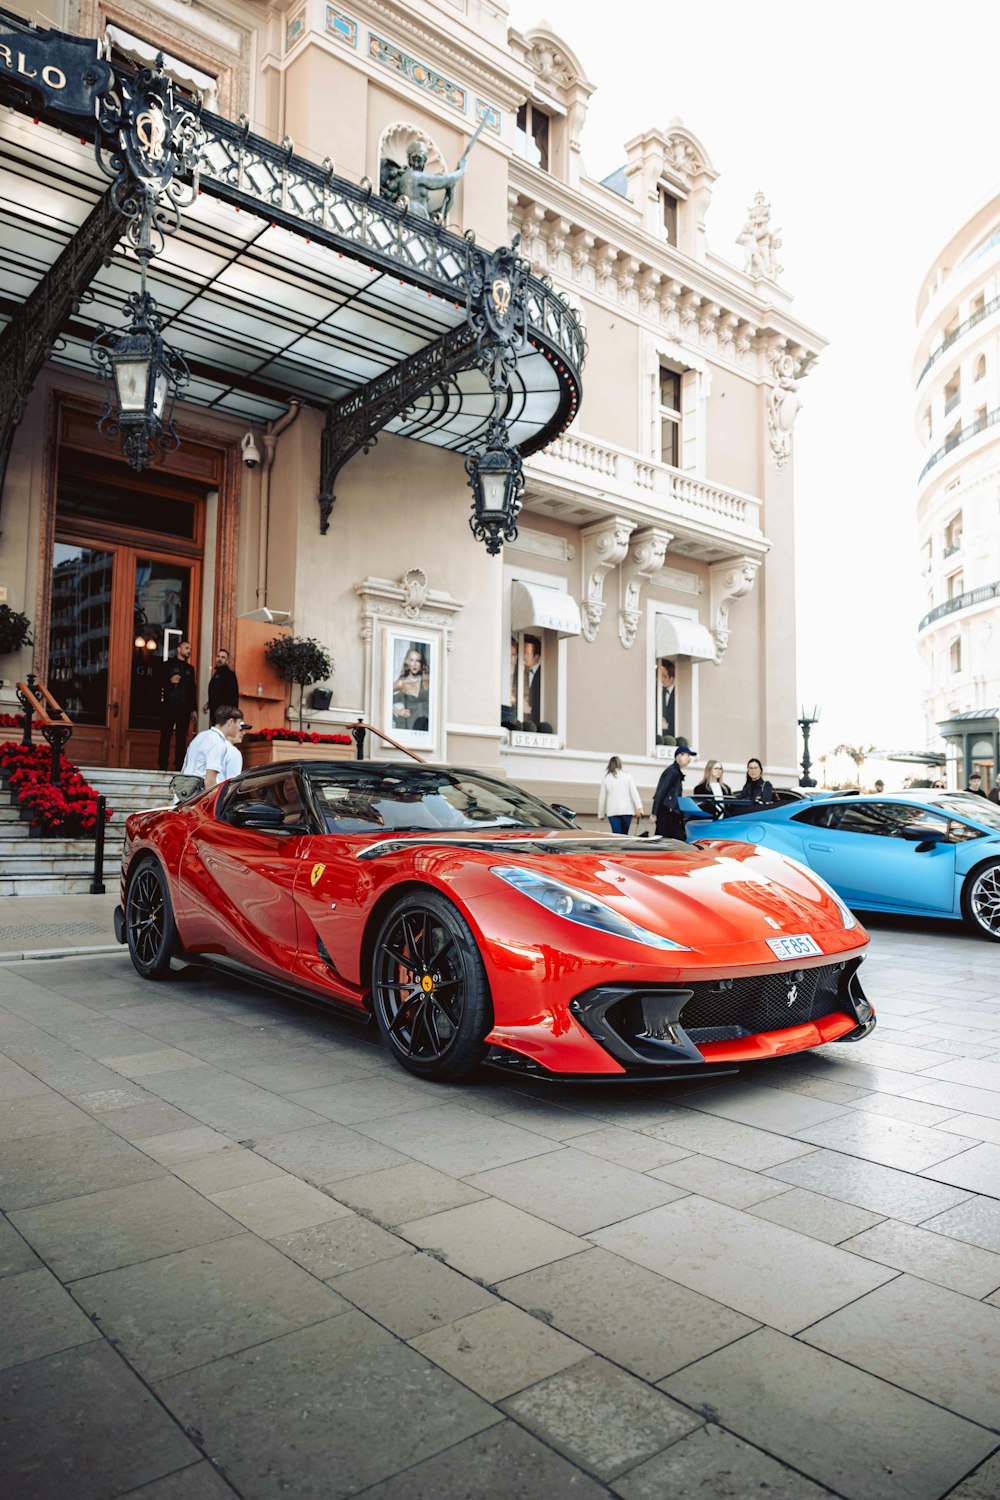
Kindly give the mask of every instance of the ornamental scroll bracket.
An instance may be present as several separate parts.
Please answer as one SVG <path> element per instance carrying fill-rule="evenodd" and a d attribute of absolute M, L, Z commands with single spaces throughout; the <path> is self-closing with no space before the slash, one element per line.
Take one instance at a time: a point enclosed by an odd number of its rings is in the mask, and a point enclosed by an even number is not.
<path fill-rule="evenodd" d="M 630 649 L 636 641 L 640 619 L 640 602 L 643 585 L 663 567 L 669 545 L 673 534 L 659 527 L 648 527 L 633 533 L 629 540 L 628 556 L 621 565 L 620 582 L 619 636 L 623 646 Z"/>
<path fill-rule="evenodd" d="M 494 436 L 505 437 L 502 414 L 517 360 L 527 340 L 527 308 L 525 290 L 530 267 L 518 254 L 518 237 L 510 244 L 488 254 L 467 239 L 463 276 L 466 304 L 465 320 L 376 379 L 327 407 L 321 445 L 319 502 L 321 535 L 328 533 L 335 496 L 336 476 L 356 453 L 370 450 L 386 425 L 424 395 L 468 368 L 481 369 L 493 393 L 494 407 L 489 427 Z"/>
<path fill-rule="evenodd" d="M 185 100 L 175 96 L 173 81 L 163 70 L 163 53 L 158 53 L 153 67 L 141 67 L 134 76 L 116 75 L 112 88 L 98 100 L 95 152 L 98 167 L 111 181 L 112 199 L 126 222 L 126 238 L 135 251 L 155 255 L 162 251 L 164 237 L 178 230 L 181 209 L 193 203 L 199 189 L 199 174 L 207 137 L 198 106 L 194 108 Z"/>
<path fill-rule="evenodd" d="M 581 532 L 583 545 L 582 560 L 583 583 L 581 603 L 582 613 L 582 633 L 589 643 L 596 639 L 605 606 L 603 595 L 605 578 L 611 569 L 623 562 L 628 553 L 629 540 L 635 528 L 634 523 L 616 515 L 586 527 Z"/>
<path fill-rule="evenodd" d="M 718 664 L 723 660 L 730 638 L 729 613 L 732 602 L 748 594 L 753 587 L 760 565 L 760 559 L 747 556 L 741 556 L 712 564 L 709 569 L 710 591 L 710 624 L 715 643 L 715 659 Z"/>

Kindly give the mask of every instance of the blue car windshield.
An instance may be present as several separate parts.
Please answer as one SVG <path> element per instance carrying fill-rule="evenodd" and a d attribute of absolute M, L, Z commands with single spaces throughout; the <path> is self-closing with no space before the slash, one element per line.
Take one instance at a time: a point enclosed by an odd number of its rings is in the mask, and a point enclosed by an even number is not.
<path fill-rule="evenodd" d="M 971 820 L 1000 833 L 1000 806 L 975 793 L 956 793 L 937 797 L 934 804 L 950 816 Z"/>
<path fill-rule="evenodd" d="M 473 773 L 436 768 L 345 768 L 339 771 L 310 772 L 309 779 L 328 832 L 342 834 L 371 833 L 483 831 L 487 829 L 565 829 L 573 825 L 550 807 L 513 784 L 497 782 Z"/>

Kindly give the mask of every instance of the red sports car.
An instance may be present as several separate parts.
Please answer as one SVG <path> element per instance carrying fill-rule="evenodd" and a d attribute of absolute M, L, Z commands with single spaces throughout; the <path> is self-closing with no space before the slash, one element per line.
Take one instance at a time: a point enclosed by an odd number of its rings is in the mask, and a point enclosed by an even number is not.
<path fill-rule="evenodd" d="M 732 1071 L 737 1064 L 867 1035 L 876 1023 L 857 976 L 869 938 L 823 879 L 788 858 L 738 842 L 697 846 L 661 839 L 581 835 L 564 815 L 513 785 L 473 771 L 409 763 L 309 763 L 261 767 L 177 807 L 129 817 L 115 930 L 141 976 L 164 977 L 174 956 L 207 962 L 375 1020 L 390 1051 L 405 1068 L 427 1078 L 456 1080 L 486 1061 L 523 1073 L 574 1080 L 664 1079 Z"/>

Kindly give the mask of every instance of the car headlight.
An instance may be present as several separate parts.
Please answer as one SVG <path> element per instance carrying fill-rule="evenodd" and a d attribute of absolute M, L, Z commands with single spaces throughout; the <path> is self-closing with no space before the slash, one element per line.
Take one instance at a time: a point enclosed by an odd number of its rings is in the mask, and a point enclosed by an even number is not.
<path fill-rule="evenodd" d="M 550 877 L 520 867 L 491 867 L 491 872 L 551 912 L 579 925 L 649 946 L 678 951 L 689 951 L 686 946 L 650 931 L 632 922 L 610 907 Z"/>

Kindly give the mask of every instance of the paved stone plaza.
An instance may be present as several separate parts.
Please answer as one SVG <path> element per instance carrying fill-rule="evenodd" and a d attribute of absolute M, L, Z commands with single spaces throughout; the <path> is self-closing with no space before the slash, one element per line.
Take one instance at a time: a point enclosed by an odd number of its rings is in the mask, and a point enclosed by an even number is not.
<path fill-rule="evenodd" d="M 865 970 L 881 1028 L 860 1047 L 838 1046 L 693 1089 L 512 1087 L 490 1073 L 463 1089 L 422 1085 L 393 1066 L 367 1031 L 195 969 L 157 986 L 138 981 L 123 953 L 0 966 L 0 1266 L 2 1299 L 0 1493 L 12 1500 L 190 1500 L 365 1496 L 375 1500 L 558 1500 L 611 1494 L 632 1500 L 732 1497 L 993 1500 L 1000 1482 L 1000 949 L 952 929 L 878 922 Z"/>

